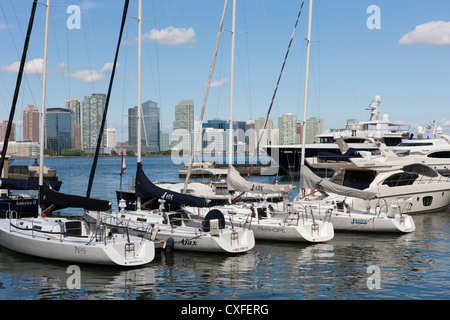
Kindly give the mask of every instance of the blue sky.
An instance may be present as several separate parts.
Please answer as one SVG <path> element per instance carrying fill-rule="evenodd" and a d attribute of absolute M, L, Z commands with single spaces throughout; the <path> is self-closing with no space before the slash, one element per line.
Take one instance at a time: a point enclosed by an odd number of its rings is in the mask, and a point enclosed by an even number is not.
<path fill-rule="evenodd" d="M 319 117 L 325 120 L 325 129 L 343 127 L 347 119 L 368 120 L 366 109 L 376 94 L 381 96 L 381 114 L 388 113 L 392 121 L 410 125 L 412 131 L 433 121 L 443 127 L 445 133 L 450 134 L 450 2 L 445 0 L 417 1 L 395 0 L 314 0 L 308 117 Z M 161 107 L 163 130 L 170 131 L 174 117 L 174 106 L 183 99 L 194 99 L 196 117 L 200 114 L 224 1 L 220 0 L 143 0 L 143 57 L 142 101 L 153 100 Z M 72 96 L 80 100 L 93 93 L 106 93 L 122 15 L 123 0 L 52 0 L 50 24 L 47 94 L 47 107 L 61 107 Z M 234 119 L 247 120 L 266 116 L 281 67 L 300 7 L 301 0 L 237 0 L 234 99 Z M 0 10 L 0 77 L 0 120 L 7 120 L 17 75 L 17 66 L 22 51 L 32 0 L 2 0 Z M 137 0 L 131 0 L 108 115 L 108 126 L 117 129 L 116 141 L 127 140 L 126 110 L 137 104 L 137 21 Z M 305 0 L 304 7 L 270 117 L 276 123 L 279 116 L 290 112 L 302 119 L 303 111 L 307 23 L 309 0 Z M 21 121 L 21 112 L 29 103 L 40 107 L 45 16 L 45 7 L 39 3 L 27 59 L 29 63 L 18 102 L 15 122 Z M 228 118 L 230 87 L 230 31 L 223 31 L 204 119 Z M 81 29 L 67 29 L 67 21 L 72 16 L 65 11 L 70 4 L 81 7 Z M 366 9 L 375 4 L 380 10 L 379 29 L 369 29 L 366 22 L 374 14 Z M 231 30 L 232 0 L 229 1 L 223 29 Z"/>

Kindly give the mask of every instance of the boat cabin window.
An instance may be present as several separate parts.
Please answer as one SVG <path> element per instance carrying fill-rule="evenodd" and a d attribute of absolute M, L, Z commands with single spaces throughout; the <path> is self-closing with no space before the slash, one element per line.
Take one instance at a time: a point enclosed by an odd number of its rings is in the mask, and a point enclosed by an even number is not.
<path fill-rule="evenodd" d="M 396 146 L 400 144 L 402 140 L 401 138 L 389 137 L 384 137 L 383 140 L 387 147 L 388 146 Z"/>
<path fill-rule="evenodd" d="M 361 190 L 368 188 L 374 179 L 376 175 L 374 171 L 370 170 L 366 171 L 357 171 L 347 170 L 344 176 L 343 185 Z"/>
<path fill-rule="evenodd" d="M 434 152 L 429 154 L 427 157 L 432 158 L 450 158 L 450 151 L 440 151 L 438 152 Z"/>
<path fill-rule="evenodd" d="M 434 144 L 431 142 L 403 142 L 399 144 L 398 145 L 398 146 L 405 147 L 422 146 L 431 146 Z"/>
<path fill-rule="evenodd" d="M 366 140 L 363 138 L 347 138 L 343 140 L 347 143 L 365 143 Z"/>
<path fill-rule="evenodd" d="M 383 185 L 387 185 L 390 187 L 404 186 L 408 185 L 412 185 L 414 182 L 418 177 L 418 175 L 417 174 L 402 172 L 404 173 L 397 173 L 389 177 L 383 181 Z"/>
<path fill-rule="evenodd" d="M 81 221 L 67 221 L 69 222 L 65 222 L 65 234 L 71 236 L 81 236 L 82 234 L 82 226 Z"/>
<path fill-rule="evenodd" d="M 335 139 L 332 137 L 320 137 L 319 142 L 322 143 L 335 143 Z"/>

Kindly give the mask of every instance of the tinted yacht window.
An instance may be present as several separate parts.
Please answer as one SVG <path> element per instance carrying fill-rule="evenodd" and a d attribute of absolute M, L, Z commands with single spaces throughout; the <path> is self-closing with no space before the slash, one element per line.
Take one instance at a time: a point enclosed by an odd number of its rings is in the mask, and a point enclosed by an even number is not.
<path fill-rule="evenodd" d="M 417 178 L 418 178 L 418 174 L 404 173 L 398 173 L 391 176 L 384 180 L 383 185 L 387 185 L 390 187 L 403 186 L 408 185 L 412 185 Z"/>
<path fill-rule="evenodd" d="M 450 158 L 450 151 L 440 151 L 438 152 L 434 152 L 429 154 L 428 157 L 433 158 Z"/>

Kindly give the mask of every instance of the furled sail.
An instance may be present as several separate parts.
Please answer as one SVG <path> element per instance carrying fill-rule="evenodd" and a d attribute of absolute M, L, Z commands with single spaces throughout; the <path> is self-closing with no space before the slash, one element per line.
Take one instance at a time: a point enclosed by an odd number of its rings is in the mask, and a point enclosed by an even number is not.
<path fill-rule="evenodd" d="M 161 188 L 153 184 L 148 178 L 145 174 L 142 168 L 142 164 L 139 162 L 137 165 L 135 188 L 136 196 L 142 198 L 156 198 L 167 201 L 183 205 L 187 205 L 197 207 L 206 207 L 208 203 L 207 199 L 205 198 L 175 192 L 171 190 Z"/>
<path fill-rule="evenodd" d="M 6 178 L 2 178 L 0 181 L 0 189 L 17 190 L 39 190 L 39 181 L 37 180 L 18 179 Z M 44 180 L 44 187 L 59 191 L 60 187 L 61 187 L 62 181 Z"/>
<path fill-rule="evenodd" d="M 230 167 L 228 171 L 227 180 L 228 190 L 240 190 L 245 192 L 249 192 L 265 194 L 276 194 L 287 193 L 293 190 L 296 186 L 289 184 L 283 185 L 279 185 L 263 183 L 254 182 L 245 180 L 234 167 Z"/>
<path fill-rule="evenodd" d="M 54 206 L 54 210 L 56 210 L 70 207 L 73 208 L 82 208 L 86 210 L 99 211 L 109 211 L 111 208 L 111 202 L 104 200 L 94 199 L 81 196 L 65 194 L 54 191 L 44 187 L 39 187 L 39 200 L 41 206 Z"/>
<path fill-rule="evenodd" d="M 376 198 L 377 194 L 373 192 L 370 192 L 352 188 L 340 185 L 334 183 L 317 176 L 306 166 L 302 166 L 300 170 L 300 188 L 306 188 L 315 189 L 320 192 L 331 193 L 363 199 L 368 200 Z"/>

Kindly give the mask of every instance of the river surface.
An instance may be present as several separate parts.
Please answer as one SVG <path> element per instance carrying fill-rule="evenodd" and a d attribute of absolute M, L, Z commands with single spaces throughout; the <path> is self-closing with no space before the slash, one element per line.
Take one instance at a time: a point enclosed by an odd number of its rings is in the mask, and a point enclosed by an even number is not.
<path fill-rule="evenodd" d="M 380 234 L 337 233 L 331 241 L 322 244 L 260 242 L 249 252 L 236 256 L 220 254 L 177 252 L 158 255 L 156 259 L 146 266 L 130 270 L 111 267 L 80 265 L 80 285 L 74 288 L 71 278 L 70 263 L 50 261 L 19 254 L 0 247 L 0 300 L 138 300 L 142 299 L 155 300 L 337 300 L 448 300 L 450 296 L 450 213 L 447 209 L 439 212 L 414 215 L 416 230 L 412 233 L 398 235 Z M 50 158 L 45 160 L 45 165 L 56 169 L 64 183 L 60 191 L 66 193 L 85 195 L 92 162 L 92 158 Z M 91 197 L 112 200 L 116 207 L 115 191 L 120 185 L 121 157 L 107 157 L 99 159 Z M 178 165 L 169 157 L 143 157 L 142 162 L 147 176 L 154 181 L 178 182 Z M 136 157 L 126 157 L 127 168 L 122 181 L 125 189 L 132 182 L 136 168 Z M 35 159 L 16 159 L 14 164 L 32 164 Z M 274 177 L 265 177 L 260 180 L 273 181 Z"/>

